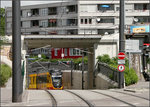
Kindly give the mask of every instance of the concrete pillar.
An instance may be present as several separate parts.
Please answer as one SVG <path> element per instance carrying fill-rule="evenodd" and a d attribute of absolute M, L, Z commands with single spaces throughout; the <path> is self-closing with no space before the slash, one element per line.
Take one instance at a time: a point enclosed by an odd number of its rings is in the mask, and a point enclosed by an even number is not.
<path fill-rule="evenodd" d="M 94 49 L 95 48 L 90 48 L 87 50 L 91 53 L 88 53 L 88 70 L 87 77 L 88 87 L 86 88 L 91 89 L 93 88 L 93 76 L 94 68 L 95 58 L 94 54 L 95 56 Z"/>

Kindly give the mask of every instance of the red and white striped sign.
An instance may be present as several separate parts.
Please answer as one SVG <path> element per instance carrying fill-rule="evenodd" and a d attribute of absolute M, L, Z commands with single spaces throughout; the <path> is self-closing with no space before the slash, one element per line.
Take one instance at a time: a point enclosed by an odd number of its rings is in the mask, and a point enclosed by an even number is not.
<path fill-rule="evenodd" d="M 118 58 L 120 59 L 124 59 L 125 57 L 125 53 L 121 52 L 118 54 Z"/>

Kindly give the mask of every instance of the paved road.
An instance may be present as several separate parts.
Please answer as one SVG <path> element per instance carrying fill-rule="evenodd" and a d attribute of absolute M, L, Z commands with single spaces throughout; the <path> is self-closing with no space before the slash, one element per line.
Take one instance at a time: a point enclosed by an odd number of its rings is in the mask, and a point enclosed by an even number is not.
<path fill-rule="evenodd" d="M 2 89 L 1 98 L 2 102 L 2 106 L 53 106 L 54 102 L 57 103 L 54 105 L 60 106 L 101 106 L 145 106 L 149 107 L 149 91 L 137 92 L 136 93 L 124 91 L 119 89 L 115 90 L 74 90 L 49 90 L 48 92 L 43 90 L 28 90 L 28 94 L 27 99 L 20 103 L 11 103 L 11 98 L 9 95 L 10 95 L 11 94 L 11 90 L 8 90 Z M 9 92 L 6 92 L 7 91 Z"/>

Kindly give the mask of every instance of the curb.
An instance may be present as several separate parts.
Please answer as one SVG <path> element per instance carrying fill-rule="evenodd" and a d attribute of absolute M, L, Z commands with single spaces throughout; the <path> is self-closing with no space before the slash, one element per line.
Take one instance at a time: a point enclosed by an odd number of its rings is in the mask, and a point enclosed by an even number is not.
<path fill-rule="evenodd" d="M 136 93 L 136 91 L 131 89 L 124 89 L 124 91 L 126 91 Z"/>

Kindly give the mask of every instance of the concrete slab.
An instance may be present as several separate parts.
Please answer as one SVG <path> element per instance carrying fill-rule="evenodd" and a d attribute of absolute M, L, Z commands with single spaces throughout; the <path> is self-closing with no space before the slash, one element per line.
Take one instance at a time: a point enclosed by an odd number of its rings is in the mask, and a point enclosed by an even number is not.
<path fill-rule="evenodd" d="M 88 106 L 83 100 L 72 94 L 63 90 L 50 90 L 50 92 L 55 98 L 57 102 L 57 106 L 65 106 L 63 107 L 68 106 Z"/>
<path fill-rule="evenodd" d="M 103 94 L 107 96 L 112 97 L 112 98 L 125 103 L 131 106 L 149 106 L 149 100 L 141 99 L 143 98 L 133 96 L 126 94 L 124 94 L 116 92 L 112 92 L 108 90 L 93 90 L 95 91 Z"/>
<path fill-rule="evenodd" d="M 92 92 L 88 90 L 71 90 L 71 91 L 76 93 L 81 96 L 85 99 L 89 101 L 91 103 L 93 104 L 91 105 L 98 106 L 129 106 L 129 105 L 119 101 L 110 97 L 102 95 Z"/>

